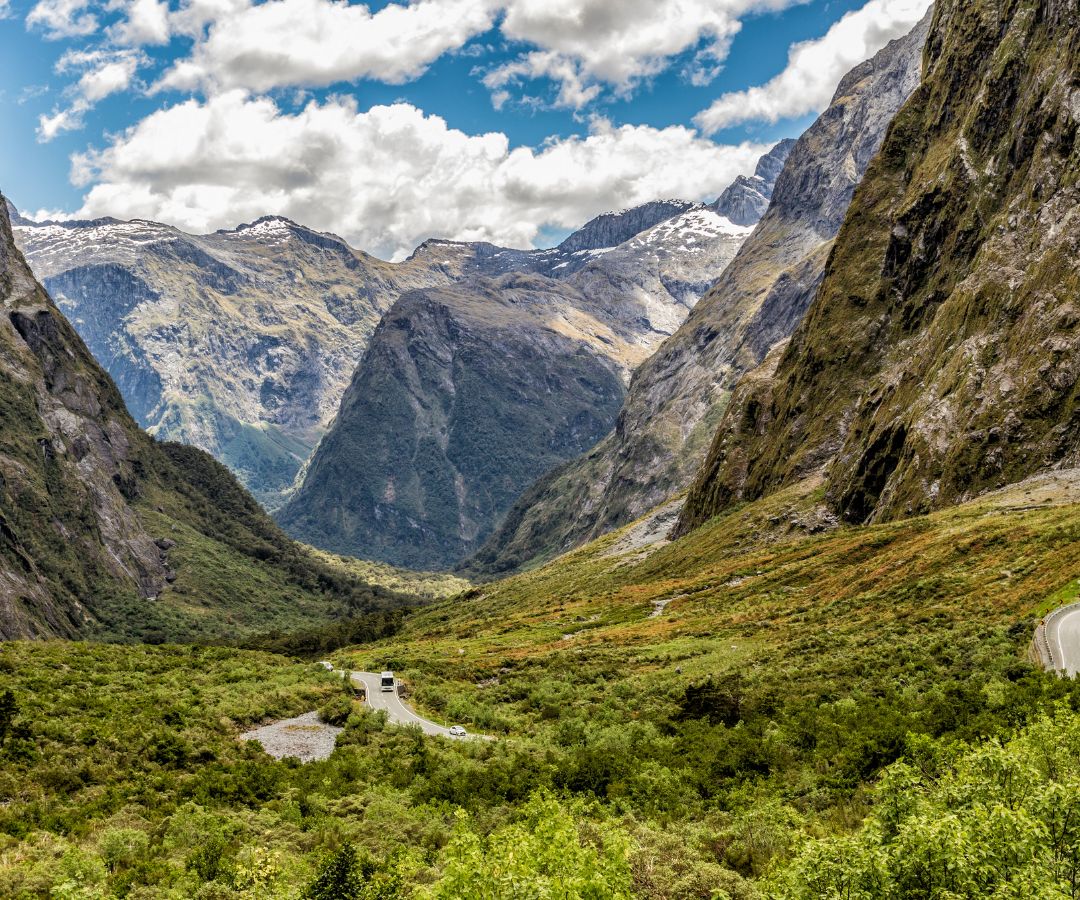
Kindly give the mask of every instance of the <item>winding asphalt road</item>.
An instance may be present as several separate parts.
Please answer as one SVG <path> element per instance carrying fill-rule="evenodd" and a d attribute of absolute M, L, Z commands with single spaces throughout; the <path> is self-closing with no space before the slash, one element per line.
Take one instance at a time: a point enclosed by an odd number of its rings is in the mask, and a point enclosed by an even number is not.
<path fill-rule="evenodd" d="M 366 702 L 372 709 L 386 711 L 389 723 L 419 726 L 424 733 L 435 736 L 442 736 L 456 740 L 483 737 L 478 735 L 468 735 L 464 738 L 451 735 L 448 729 L 419 716 L 399 698 L 397 686 L 393 691 L 383 692 L 381 688 L 381 675 L 376 673 L 353 671 L 350 676 L 353 683 L 365 689 Z"/>
<path fill-rule="evenodd" d="M 1071 676 L 1080 672 L 1080 605 L 1072 605 L 1054 613 L 1047 617 L 1045 628 L 1045 637 L 1053 657 L 1053 667 L 1059 671 Z"/>

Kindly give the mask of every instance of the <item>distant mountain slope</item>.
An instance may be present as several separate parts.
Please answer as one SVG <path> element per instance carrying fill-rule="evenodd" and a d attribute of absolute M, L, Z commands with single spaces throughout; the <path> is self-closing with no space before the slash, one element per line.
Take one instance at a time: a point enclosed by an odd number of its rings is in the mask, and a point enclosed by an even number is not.
<path fill-rule="evenodd" d="M 751 228 L 736 226 L 707 206 L 671 201 L 600 217 L 554 250 L 533 252 L 513 263 L 530 271 L 488 278 L 477 276 L 451 286 L 406 293 L 384 318 L 362 360 L 333 427 L 316 452 L 299 490 L 277 517 L 288 531 L 302 540 L 338 552 L 414 567 L 448 567 L 476 549 L 525 487 L 552 468 L 590 447 L 612 427 L 631 371 L 679 326 L 700 296 L 729 263 Z M 497 271 L 514 257 L 515 251 L 497 251 L 474 265 Z"/>
<path fill-rule="evenodd" d="M 266 218 L 234 230 L 198 237 L 152 222 L 103 221 L 19 225 L 15 235 L 33 269 L 117 383 L 136 419 L 159 437 L 200 446 L 227 464 L 265 502 L 274 506 L 332 419 L 348 380 L 377 321 L 402 291 L 446 283 L 459 275 L 461 250 L 446 247 L 395 266 L 354 250 L 338 238 L 307 229 L 281 218 Z"/>
<path fill-rule="evenodd" d="M 289 533 L 324 549 L 421 568 L 448 566 L 465 555 L 490 521 L 493 510 L 505 509 L 525 485 L 557 463 L 586 449 L 610 427 L 625 392 L 619 364 L 606 351 L 628 356 L 635 351 L 603 321 L 582 311 L 585 299 L 538 275 L 507 275 L 498 279 L 405 294 L 381 323 L 342 403 L 338 419 L 314 456 L 301 489 L 278 516 Z"/>
<path fill-rule="evenodd" d="M 0 638 L 100 635 L 111 637 L 218 638 L 240 631 L 324 619 L 353 605 L 360 608 L 401 599 L 337 573 L 289 541 L 223 467 L 195 448 L 156 444 L 130 418 L 117 389 L 35 279 L 14 244 L 6 203 L 0 204 L 0 540 Z"/>
<path fill-rule="evenodd" d="M 341 397 L 380 317 L 402 293 L 471 277 L 529 271 L 565 278 L 606 250 L 663 221 L 700 206 L 686 201 L 661 201 L 597 217 L 556 248 L 542 251 L 513 250 L 482 243 L 428 241 L 402 263 L 388 263 L 353 249 L 337 236 L 317 232 L 279 217 L 267 217 L 235 229 L 198 237 L 149 221 L 31 222 L 9 207 L 17 241 L 33 269 L 119 387 L 136 420 L 158 437 L 199 446 L 226 464 L 271 509 L 279 505 L 337 411 Z"/>
<path fill-rule="evenodd" d="M 825 469 L 828 507 L 849 522 L 878 521 L 934 509 L 1056 466 L 1075 466 L 1080 458 L 1080 314 L 1076 311 L 1080 282 L 1080 54 L 1075 3 L 1016 0 L 1004 4 L 939 2 L 927 47 L 925 83 L 897 117 L 853 203 L 833 251 L 821 290 L 773 372 L 761 372 L 756 389 L 741 388 L 687 503 L 681 528 L 687 530 L 738 499 L 759 497 L 810 472 Z"/>
<path fill-rule="evenodd" d="M 857 183 L 880 144 L 890 120 L 918 84 L 922 51 L 930 16 L 906 37 L 895 41 L 843 78 L 828 109 L 788 151 L 767 212 L 737 255 L 676 333 L 635 373 L 614 431 L 588 453 L 532 486 L 513 507 L 499 529 L 466 567 L 477 574 L 498 574 L 550 556 L 635 519 L 689 485 L 700 466 L 732 389 L 742 374 L 757 367 L 773 344 L 789 335 L 805 311 L 821 279 L 829 250 Z"/>

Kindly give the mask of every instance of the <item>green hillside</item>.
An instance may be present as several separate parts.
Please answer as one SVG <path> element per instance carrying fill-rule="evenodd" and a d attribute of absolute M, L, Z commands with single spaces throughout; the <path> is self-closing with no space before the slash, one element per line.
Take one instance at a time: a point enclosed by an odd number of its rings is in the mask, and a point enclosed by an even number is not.
<path fill-rule="evenodd" d="M 1053 467 L 1077 466 L 1080 323 L 1074 304 L 1080 281 L 1077 247 L 1080 203 L 1080 143 L 1075 88 L 1080 63 L 1076 4 L 1010 0 L 1000 3 L 938 2 L 925 55 L 923 83 L 896 117 L 858 189 L 832 251 L 821 287 L 765 387 L 749 384 L 737 390 L 684 510 L 683 528 L 690 528 L 737 501 L 757 498 L 817 471 L 826 471 L 828 505 L 848 522 L 876 521 L 944 507 Z"/>
<path fill-rule="evenodd" d="M 812 483 L 735 511 L 678 542 L 649 551 L 620 532 L 541 569 L 412 613 L 394 638 L 336 653 L 336 664 L 398 671 L 415 703 L 432 717 L 496 735 L 494 742 L 447 744 L 391 727 L 343 698 L 322 670 L 244 651 L 8 643 L 0 667 L 19 707 L 17 736 L 5 744 L 0 891 L 30 896 L 62 877 L 84 882 L 89 897 L 143 890 L 147 896 L 298 897 L 330 852 L 352 845 L 377 879 L 400 884 L 380 897 L 523 895 L 479 889 L 517 860 L 519 886 L 563 878 L 521 834 L 550 833 L 581 847 L 611 892 L 557 896 L 751 897 L 944 896 L 903 888 L 891 894 L 829 894 L 816 878 L 826 857 L 851 879 L 869 878 L 846 846 L 871 855 L 910 827 L 913 842 L 927 811 L 965 802 L 956 841 L 977 841 L 971 803 L 926 781 L 889 835 L 876 825 L 890 815 L 873 784 L 895 762 L 952 771 L 967 742 L 982 749 L 1051 713 L 1060 722 L 1040 725 L 1005 754 L 1025 753 L 1025 778 L 1068 802 L 1080 802 L 1072 782 L 1035 758 L 1059 730 L 1071 736 L 1080 689 L 1038 671 L 1026 657 L 1034 625 L 1045 610 L 1077 596 L 1080 561 L 1080 480 L 1073 474 L 1044 479 L 929 517 L 821 532 L 820 488 Z M 320 707 L 348 725 L 330 760 L 297 767 L 235 744 L 242 725 Z M 188 833 L 213 828 L 214 862 L 204 860 Z M 958 761 L 954 778 L 992 777 Z M 264 894 L 249 893 L 258 867 L 268 873 Z M 657 600 L 671 600 L 660 615 L 649 617 Z M 985 897 L 972 887 L 951 896 Z"/>

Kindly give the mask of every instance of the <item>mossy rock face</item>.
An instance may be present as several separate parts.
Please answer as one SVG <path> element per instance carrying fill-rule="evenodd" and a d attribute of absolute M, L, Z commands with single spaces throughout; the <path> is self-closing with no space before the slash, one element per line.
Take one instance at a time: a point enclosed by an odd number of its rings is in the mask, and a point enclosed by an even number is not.
<path fill-rule="evenodd" d="M 1018 0 L 1004 4 L 939 2 L 926 49 L 924 83 L 901 111 L 857 193 L 834 248 L 821 289 L 778 366 L 767 396 L 769 427 L 752 434 L 726 418 L 683 514 L 684 531 L 739 500 L 758 498 L 815 470 L 826 472 L 828 505 L 848 522 L 876 521 L 927 511 L 1017 481 L 1048 468 L 1077 465 L 1080 439 L 1077 387 L 1080 376 L 1080 191 L 1076 188 L 1080 167 L 1080 51 L 1074 27 L 1055 25 L 1062 4 Z"/>

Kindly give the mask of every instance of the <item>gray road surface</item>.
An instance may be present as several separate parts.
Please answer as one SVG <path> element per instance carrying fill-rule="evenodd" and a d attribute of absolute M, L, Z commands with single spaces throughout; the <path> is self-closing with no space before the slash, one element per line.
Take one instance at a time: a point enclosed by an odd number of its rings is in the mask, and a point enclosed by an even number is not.
<path fill-rule="evenodd" d="M 368 705 L 375 710 L 386 710 L 389 722 L 394 724 L 419 726 L 425 734 L 454 738 L 449 733 L 449 729 L 418 716 L 412 709 L 401 700 L 396 687 L 393 691 L 382 692 L 380 674 L 354 671 L 351 675 L 353 683 L 364 686 Z"/>
<path fill-rule="evenodd" d="M 1072 605 L 1054 613 L 1046 620 L 1046 640 L 1053 656 L 1054 668 L 1070 676 L 1080 672 L 1080 605 Z"/>

